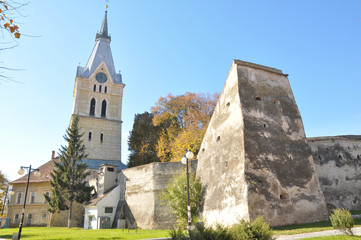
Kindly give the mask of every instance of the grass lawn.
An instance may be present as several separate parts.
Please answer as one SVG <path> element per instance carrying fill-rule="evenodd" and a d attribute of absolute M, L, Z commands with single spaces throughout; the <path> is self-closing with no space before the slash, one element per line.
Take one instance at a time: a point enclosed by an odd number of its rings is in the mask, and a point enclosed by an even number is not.
<path fill-rule="evenodd" d="M 303 224 L 290 225 L 278 227 L 273 227 L 273 231 L 274 235 L 289 235 L 302 233 L 317 232 L 317 231 L 332 230 L 334 229 L 331 224 L 330 221 L 324 221 L 320 222 Z M 354 227 L 361 227 L 361 219 L 355 219 L 355 223 Z M 314 238 L 317 239 L 323 239 L 321 238 Z M 353 238 L 351 239 L 355 239 L 357 238 Z"/>
<path fill-rule="evenodd" d="M 126 239 L 126 240 L 135 239 L 156 238 L 169 237 L 169 230 L 128 230 L 114 229 L 87 230 L 80 228 L 66 228 L 54 227 L 50 228 L 46 227 L 23 227 L 22 232 L 21 239 L 74 239 Z M 14 232 L 18 232 L 18 228 L 8 228 L 6 229 L 0 229 L 0 238 L 11 239 Z"/>

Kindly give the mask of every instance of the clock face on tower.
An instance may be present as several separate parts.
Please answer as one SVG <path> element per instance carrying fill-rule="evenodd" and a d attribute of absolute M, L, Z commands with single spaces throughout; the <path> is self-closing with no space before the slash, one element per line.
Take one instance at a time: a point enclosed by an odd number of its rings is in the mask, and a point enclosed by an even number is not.
<path fill-rule="evenodd" d="M 96 80 L 100 83 L 105 83 L 107 81 L 107 77 L 106 74 L 102 73 L 104 72 L 100 72 L 96 74 Z"/>

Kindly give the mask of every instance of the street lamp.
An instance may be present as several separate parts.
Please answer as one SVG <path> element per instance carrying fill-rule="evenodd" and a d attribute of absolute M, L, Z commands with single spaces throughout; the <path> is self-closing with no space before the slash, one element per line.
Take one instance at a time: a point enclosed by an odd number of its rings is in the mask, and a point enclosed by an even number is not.
<path fill-rule="evenodd" d="M 189 235 L 189 232 L 191 224 L 191 209 L 190 205 L 189 188 L 189 171 L 188 160 L 193 158 L 194 156 L 194 154 L 190 151 L 188 150 L 185 155 L 181 160 L 182 165 L 183 164 L 186 164 L 187 183 L 187 210 L 188 222 L 187 229 Z"/>
<path fill-rule="evenodd" d="M 39 177 L 41 176 L 40 170 L 38 169 L 32 169 L 31 164 L 29 167 L 21 166 L 21 168 L 18 172 L 19 175 L 23 175 L 25 171 L 24 169 L 27 169 L 28 171 L 28 176 L 27 181 L 25 194 L 23 207 L 20 224 L 19 226 L 18 239 L 19 240 L 20 240 L 24 217 L 26 203 L 28 188 L 30 177 L 32 171 L 34 172 L 34 176 Z"/>
<path fill-rule="evenodd" d="M 9 186 L 7 186 L 7 187 L 4 200 L 3 203 L 1 215 L 0 222 L 0 229 L 2 225 L 3 213 L 6 205 L 6 201 L 8 193 L 10 194 L 8 195 L 14 195 L 14 192 L 12 191 L 8 192 L 9 188 Z M 2 189 L 0 189 L 0 194 L 1 194 L 5 191 Z"/>

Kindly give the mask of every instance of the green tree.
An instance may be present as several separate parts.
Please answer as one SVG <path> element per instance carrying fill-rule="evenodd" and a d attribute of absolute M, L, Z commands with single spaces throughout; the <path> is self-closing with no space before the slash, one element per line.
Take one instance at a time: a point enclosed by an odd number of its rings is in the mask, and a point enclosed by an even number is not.
<path fill-rule="evenodd" d="M 153 114 L 145 112 L 141 114 L 136 114 L 134 119 L 133 128 L 128 139 L 128 148 L 130 153 L 127 166 L 132 167 L 141 165 L 153 162 L 160 162 L 160 160 L 157 156 L 156 151 L 156 144 L 158 140 L 158 129 L 160 128 L 153 125 Z"/>
<path fill-rule="evenodd" d="M 186 94 L 177 96 L 169 95 L 166 97 L 161 97 L 152 109 L 152 112 L 154 116 L 153 121 L 154 125 L 159 127 L 159 138 L 156 147 L 157 155 L 162 162 L 173 161 L 179 161 L 186 150 L 191 150 L 197 156 L 205 132 L 212 115 L 218 99 L 217 93 L 212 96 L 200 93 L 198 94 L 187 92 Z"/>
<path fill-rule="evenodd" d="M 79 120 L 78 116 L 74 116 L 71 125 L 67 130 L 64 138 L 67 142 L 67 146 L 61 146 L 60 151 L 60 162 L 54 161 L 55 166 L 53 172 L 51 173 L 52 179 L 50 183 L 52 187 L 52 193 L 51 197 L 44 195 L 50 206 L 49 210 L 51 213 L 58 212 L 65 210 L 69 210 L 68 217 L 68 227 L 71 227 L 72 211 L 73 203 L 77 202 L 81 204 L 91 199 L 95 195 L 94 191 L 94 187 L 88 185 L 86 178 L 91 173 L 87 170 L 87 166 L 85 163 L 81 163 L 82 159 L 86 158 L 85 147 L 81 139 L 82 135 L 78 126 Z"/>
<path fill-rule="evenodd" d="M 3 208 L 3 202 L 4 202 L 3 200 L 5 196 L 8 185 L 8 180 L 2 172 L 0 169 L 0 190 L 2 190 L 0 194 L 0 214 Z"/>
<path fill-rule="evenodd" d="M 186 172 L 184 171 L 179 174 L 174 176 L 168 184 L 166 189 L 159 194 L 159 198 L 162 204 L 167 206 L 171 208 L 173 213 L 177 218 L 178 228 L 185 228 L 187 225 L 188 214 L 187 213 L 187 179 Z M 202 185 L 199 179 L 196 178 L 194 173 L 189 173 L 189 190 L 190 202 L 191 210 L 192 222 L 198 217 L 202 196 Z"/>

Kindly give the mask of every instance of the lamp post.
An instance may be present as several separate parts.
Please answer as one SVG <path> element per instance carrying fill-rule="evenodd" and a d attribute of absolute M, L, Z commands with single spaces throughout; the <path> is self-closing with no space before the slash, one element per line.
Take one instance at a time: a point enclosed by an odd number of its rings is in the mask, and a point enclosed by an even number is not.
<path fill-rule="evenodd" d="M 23 224 L 24 216 L 26 204 L 27 195 L 29 183 L 30 177 L 32 171 L 34 172 L 34 176 L 39 177 L 41 176 L 40 170 L 38 169 L 32 169 L 31 164 L 29 167 L 21 166 L 21 168 L 18 172 L 19 175 L 23 175 L 25 171 L 24 169 L 26 169 L 28 170 L 28 174 L 26 188 L 25 194 L 23 207 L 21 217 L 20 226 L 19 224 L 18 240 L 20 240 L 21 236 L 21 233 Z"/>
<path fill-rule="evenodd" d="M 191 224 L 191 209 L 190 205 L 189 188 L 189 169 L 188 160 L 193 158 L 194 156 L 194 154 L 190 151 L 188 150 L 185 155 L 181 160 L 182 165 L 183 164 L 186 164 L 187 183 L 187 210 L 188 222 L 187 229 L 189 235 L 189 232 Z"/>
<path fill-rule="evenodd" d="M 8 193 L 10 194 L 8 195 L 12 195 L 15 193 L 12 191 L 8 192 L 9 188 L 9 186 L 7 186 L 7 187 L 4 200 L 3 203 L 1 215 L 0 222 L 0 229 L 2 225 L 3 213 L 6 205 L 6 201 Z M 2 189 L 0 189 L 0 194 L 1 194 L 5 191 Z"/>

